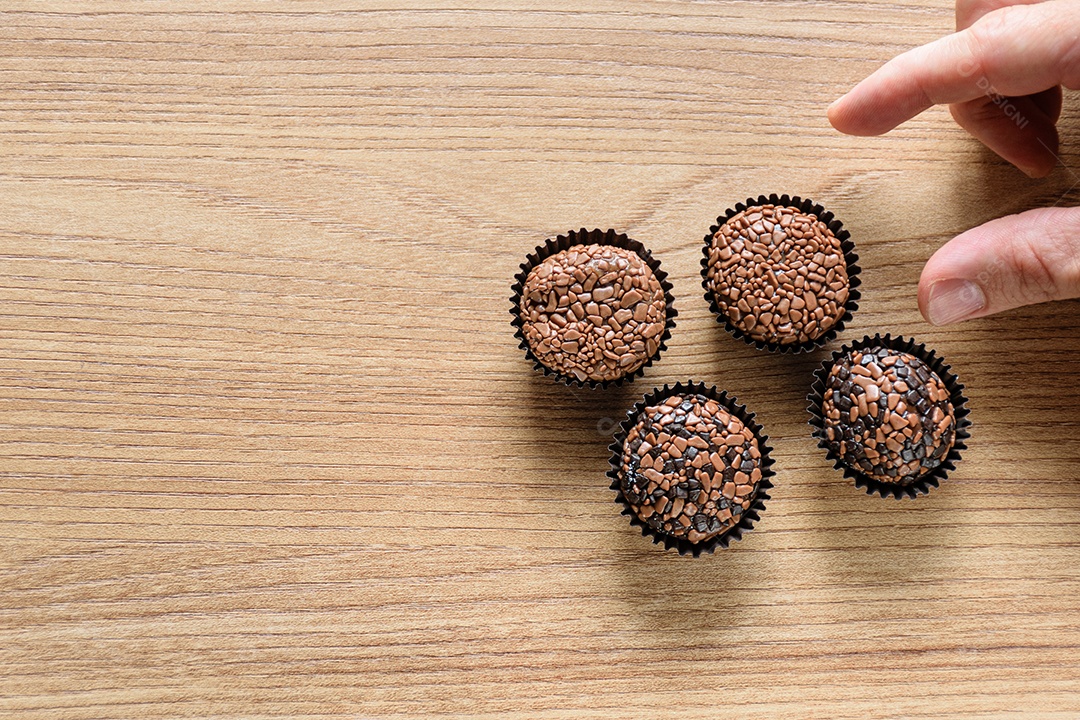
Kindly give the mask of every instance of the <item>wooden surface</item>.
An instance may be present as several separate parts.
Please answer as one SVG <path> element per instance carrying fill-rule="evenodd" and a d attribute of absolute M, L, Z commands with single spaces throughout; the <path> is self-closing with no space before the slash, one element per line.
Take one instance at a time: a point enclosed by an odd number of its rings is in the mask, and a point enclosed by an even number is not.
<path fill-rule="evenodd" d="M 1049 180 L 1032 182 L 987 153 L 936 109 L 885 138 L 845 138 L 828 128 L 824 106 L 888 57 L 951 29 L 947 0 L 707 2 L 444 2 L 55 2 L 4 0 L 0 37 L 0 716 L 20 719 L 464 717 L 611 718 L 1075 718 L 1080 712 L 1080 324 L 1077 303 L 1032 308 L 946 330 L 924 324 L 913 300 L 922 262 L 950 236 L 992 217 L 1041 205 L 1076 203 L 1080 163 L 1074 97 L 1067 102 L 1063 164 Z M 975 433 L 958 473 L 928 499 L 900 502 L 865 496 L 830 467 L 809 437 L 803 403 L 816 357 L 766 357 L 729 338 L 712 319 L 699 292 L 699 242 L 711 221 L 732 202 L 766 191 L 808 194 L 846 222 L 863 258 L 865 301 L 844 339 L 880 330 L 912 334 L 944 354 L 969 388 Z M 641 538 L 617 512 L 604 475 L 612 423 L 649 387 L 689 377 L 720 384 L 754 409 L 776 445 L 777 487 L 759 528 L 730 551 L 695 560 L 665 553 Z M 673 278 L 680 317 L 668 354 L 637 384 L 603 394 L 569 390 L 535 375 L 514 342 L 507 312 L 510 280 L 525 254 L 547 237 L 580 226 L 621 229 L 650 246 Z"/>

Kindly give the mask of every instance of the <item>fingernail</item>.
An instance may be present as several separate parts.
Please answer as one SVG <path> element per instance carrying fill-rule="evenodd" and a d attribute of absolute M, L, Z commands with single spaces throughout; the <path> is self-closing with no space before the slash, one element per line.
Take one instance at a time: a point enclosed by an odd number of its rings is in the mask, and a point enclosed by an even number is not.
<path fill-rule="evenodd" d="M 1053 171 L 1054 167 L 1052 166 L 1043 166 L 1039 167 L 1033 166 L 1022 167 L 1018 166 L 1021 171 L 1031 179 L 1042 179 L 1048 176 Z"/>
<path fill-rule="evenodd" d="M 933 325 L 940 326 L 962 321 L 970 318 L 986 308 L 986 297 L 978 285 L 969 281 L 960 279 L 948 279 L 936 282 L 930 289 L 927 313 L 928 319 Z"/>

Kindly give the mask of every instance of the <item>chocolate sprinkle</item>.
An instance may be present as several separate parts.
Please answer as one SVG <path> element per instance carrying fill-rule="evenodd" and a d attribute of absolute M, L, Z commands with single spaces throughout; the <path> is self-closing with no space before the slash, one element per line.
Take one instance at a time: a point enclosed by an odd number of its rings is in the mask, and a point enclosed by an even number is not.
<path fill-rule="evenodd" d="M 720 313 L 726 316 L 731 325 L 752 340 L 783 346 L 812 342 L 822 337 L 838 324 L 847 311 L 845 305 L 850 297 L 851 285 L 842 241 L 821 218 L 798 207 L 773 203 L 750 206 L 731 217 L 716 230 L 706 250 L 705 286 Z"/>
<path fill-rule="evenodd" d="M 754 431 L 732 412 L 716 401 L 700 394 L 675 394 L 640 411 L 622 446 L 622 460 L 617 477 L 620 491 L 631 509 L 645 525 L 660 534 L 697 543 L 722 535 L 738 525 L 742 515 L 750 509 L 758 492 L 763 475 L 762 451 Z"/>
<path fill-rule="evenodd" d="M 920 359 L 910 354 L 885 347 L 873 347 L 853 351 L 836 359 L 826 379 L 822 405 L 825 436 L 830 448 L 848 467 L 884 483 L 906 486 L 940 467 L 945 461 L 956 440 L 957 421 L 949 390 L 939 376 Z"/>
<path fill-rule="evenodd" d="M 522 331 L 531 351 L 542 364 L 554 371 L 584 381 L 611 381 L 630 375 L 646 364 L 658 351 L 665 328 L 667 310 L 664 290 L 648 264 L 636 252 L 611 245 L 588 244 L 573 246 L 547 258 L 529 272 L 520 296 Z"/>

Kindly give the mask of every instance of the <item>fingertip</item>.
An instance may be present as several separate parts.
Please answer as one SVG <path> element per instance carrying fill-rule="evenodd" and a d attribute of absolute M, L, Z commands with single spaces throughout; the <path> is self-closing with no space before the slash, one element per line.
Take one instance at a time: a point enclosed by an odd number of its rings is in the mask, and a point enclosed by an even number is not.
<path fill-rule="evenodd" d="M 852 134 L 849 130 L 848 116 L 845 110 L 846 102 L 848 94 L 845 95 L 833 101 L 828 107 L 826 113 L 829 121 L 833 128 L 842 133 L 847 134 Z"/>
<path fill-rule="evenodd" d="M 882 135 L 894 126 L 882 126 L 877 120 L 878 114 L 866 104 L 865 99 L 856 88 L 835 101 L 829 107 L 827 113 L 830 122 L 834 128 L 840 132 L 848 135 L 865 137 Z"/>
<path fill-rule="evenodd" d="M 1041 115 L 1038 110 L 1034 110 L 1032 115 L 1035 126 L 1030 136 L 1034 140 L 1029 140 L 1030 150 L 1018 155 L 1021 159 L 1016 165 L 1026 174 L 1033 179 L 1044 178 L 1051 174 L 1059 162 L 1060 137 L 1054 120 Z"/>
<path fill-rule="evenodd" d="M 920 313 L 927 322 L 930 322 L 928 314 L 928 306 L 930 282 L 926 278 L 926 269 L 925 265 L 920 279 L 917 292 L 917 305 Z"/>
<path fill-rule="evenodd" d="M 925 303 L 920 302 L 920 309 L 925 319 L 931 324 L 937 326 L 944 326 L 980 317 L 987 308 L 987 299 L 981 287 L 977 283 L 956 277 L 934 281 L 927 290 Z"/>
<path fill-rule="evenodd" d="M 1053 300 L 1080 297 L 1080 267 L 1075 260 L 1080 254 L 1080 208 L 1045 208 L 995 219 L 958 235 L 937 250 L 923 268 L 919 286 L 919 308 L 926 320 L 936 326 L 985 316 L 1025 305 Z"/>
<path fill-rule="evenodd" d="M 1035 154 L 1036 161 L 1029 168 L 1028 175 L 1033 178 L 1044 178 L 1051 174 L 1059 162 L 1059 134 L 1055 125 L 1050 125 L 1044 134 L 1038 140 L 1041 151 Z"/>
<path fill-rule="evenodd" d="M 1048 167 L 1017 167 L 1026 175 L 1032 179 L 1042 179 L 1050 175 L 1053 169 L 1053 164 Z"/>
<path fill-rule="evenodd" d="M 981 317 L 988 313 L 990 306 L 986 293 L 978 281 L 986 272 L 981 266 L 982 258 L 972 252 L 974 243 L 978 242 L 976 230 L 961 234 L 938 250 L 925 265 L 920 279 L 918 291 L 918 307 L 924 319 L 930 324 L 938 327 L 945 326 Z"/>
<path fill-rule="evenodd" d="M 834 100 L 828 105 L 826 110 L 826 114 L 832 124 L 835 126 L 835 117 L 837 110 L 836 110 L 840 103 L 843 97 Z"/>
<path fill-rule="evenodd" d="M 1055 127 L 1052 136 L 1042 137 L 1037 137 L 1035 143 L 1031 145 L 1029 151 L 1018 155 L 1023 159 L 1013 161 L 1016 166 L 1031 179 L 1041 179 L 1051 175 L 1058 162 L 1058 139 Z"/>

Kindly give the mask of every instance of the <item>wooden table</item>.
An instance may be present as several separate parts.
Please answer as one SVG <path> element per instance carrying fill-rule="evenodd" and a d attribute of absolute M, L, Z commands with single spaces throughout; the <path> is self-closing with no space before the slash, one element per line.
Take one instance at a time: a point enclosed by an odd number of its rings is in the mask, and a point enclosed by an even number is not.
<path fill-rule="evenodd" d="M 0 715 L 12 718 L 713 718 L 1076 718 L 1080 709 L 1080 305 L 1035 307 L 945 330 L 926 325 L 914 296 L 922 263 L 950 236 L 998 215 L 1078 199 L 1077 114 L 1066 110 L 1063 164 L 1048 181 L 1031 181 L 979 147 L 938 108 L 884 138 L 845 138 L 827 126 L 825 105 L 888 57 L 952 29 L 947 0 L 708 2 L 445 2 L 160 2 L 4 0 L 0 43 Z M 958 472 L 928 498 L 901 502 L 866 496 L 830 467 L 807 433 L 804 395 L 821 356 L 765 356 L 726 336 L 700 297 L 699 244 L 711 221 L 734 201 L 772 190 L 810 196 L 832 208 L 851 231 L 862 256 L 865 301 L 843 339 L 883 330 L 913 335 L 942 353 L 969 387 L 975 434 Z M 759 528 L 731 550 L 693 560 L 647 543 L 618 513 L 605 476 L 612 423 L 648 388 L 688 377 L 720 384 L 756 411 L 776 445 L 777 486 Z M 617 228 L 650 245 L 673 278 L 680 319 L 668 353 L 639 383 L 609 392 L 570 391 L 535 374 L 514 341 L 507 312 L 510 281 L 524 255 L 547 237 L 578 227 Z"/>

